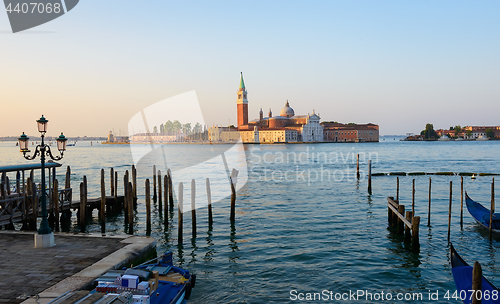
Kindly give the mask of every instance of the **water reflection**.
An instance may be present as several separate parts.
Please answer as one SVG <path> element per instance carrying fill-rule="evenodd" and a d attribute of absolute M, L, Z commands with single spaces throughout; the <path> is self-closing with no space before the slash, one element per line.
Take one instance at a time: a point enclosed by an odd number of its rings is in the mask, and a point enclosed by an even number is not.
<path fill-rule="evenodd" d="M 239 252 L 238 241 L 237 243 L 236 233 L 236 229 L 235 224 L 233 221 L 231 224 L 230 242 L 228 245 L 231 250 L 231 253 L 229 253 L 228 258 L 229 262 L 236 263 L 236 261 L 240 258 L 240 254 L 233 254 Z"/>
<path fill-rule="evenodd" d="M 204 256 L 203 260 L 207 262 L 211 262 L 215 260 L 214 259 L 213 257 L 217 252 L 214 247 L 214 243 L 212 237 L 214 236 L 213 235 L 212 231 L 211 226 L 207 232 L 207 236 L 205 239 L 207 244 L 205 256 Z"/>

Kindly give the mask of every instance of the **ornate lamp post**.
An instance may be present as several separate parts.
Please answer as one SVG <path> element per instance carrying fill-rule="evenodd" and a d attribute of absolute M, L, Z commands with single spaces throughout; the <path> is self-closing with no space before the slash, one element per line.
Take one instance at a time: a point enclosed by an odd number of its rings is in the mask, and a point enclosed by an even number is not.
<path fill-rule="evenodd" d="M 42 246 L 37 246 L 37 238 L 35 238 L 35 247 L 48 247 L 53 245 L 53 235 L 48 223 L 48 218 L 46 202 L 45 179 L 45 157 L 47 156 L 54 160 L 60 160 L 63 158 L 63 154 L 66 149 L 66 142 L 67 140 L 62 133 L 57 139 L 57 146 L 61 156 L 53 156 L 50 147 L 44 143 L 44 138 L 47 128 L 48 120 L 43 116 L 37 121 L 38 125 L 38 130 L 41 134 L 41 144 L 36 146 L 34 154 L 30 156 L 26 154 L 30 152 L 28 145 L 29 137 L 24 134 L 24 133 L 18 138 L 19 142 L 20 151 L 27 160 L 33 160 L 40 154 L 41 166 L 41 195 L 42 217 L 42 221 L 38 233 L 40 235 L 51 235 L 51 244 L 47 246 L 43 245 L 43 244 L 47 243 L 41 239 L 42 243 Z"/>

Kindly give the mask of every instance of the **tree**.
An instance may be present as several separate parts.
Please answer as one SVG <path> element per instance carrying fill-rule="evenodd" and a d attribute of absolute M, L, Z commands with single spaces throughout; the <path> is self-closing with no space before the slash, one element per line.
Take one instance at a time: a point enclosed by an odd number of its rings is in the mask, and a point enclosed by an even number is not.
<path fill-rule="evenodd" d="M 162 124 L 160 124 L 160 128 L 159 129 L 160 133 L 162 133 L 163 135 L 164 131 L 164 125 Z"/>
<path fill-rule="evenodd" d="M 421 135 L 422 135 L 427 139 L 437 138 L 437 135 L 433 127 L 433 124 L 428 123 L 427 122 L 426 127 L 422 132 L 421 130 Z"/>
<path fill-rule="evenodd" d="M 494 131 L 491 129 L 489 128 L 485 130 L 485 133 L 488 138 L 493 139 L 494 137 Z"/>
<path fill-rule="evenodd" d="M 165 132 L 169 134 L 173 132 L 173 125 L 172 121 L 169 120 L 165 123 L 164 128 L 164 132 Z"/>
<path fill-rule="evenodd" d="M 472 134 L 472 131 L 471 130 L 467 130 L 466 133 L 467 138 L 470 138 Z"/>
<path fill-rule="evenodd" d="M 182 125 L 183 133 L 186 135 L 190 133 L 191 133 L 191 123 L 186 123 Z"/>
<path fill-rule="evenodd" d="M 158 130 L 157 126 L 154 126 L 153 129 L 153 134 L 155 134 L 159 131 Z"/>
<path fill-rule="evenodd" d="M 177 120 L 175 120 L 172 124 L 172 132 L 177 133 L 181 130 L 182 126 L 182 124 Z"/>
<path fill-rule="evenodd" d="M 458 125 L 454 127 L 454 132 L 456 137 L 458 137 L 458 136 L 462 131 L 462 129 L 460 125 Z"/>

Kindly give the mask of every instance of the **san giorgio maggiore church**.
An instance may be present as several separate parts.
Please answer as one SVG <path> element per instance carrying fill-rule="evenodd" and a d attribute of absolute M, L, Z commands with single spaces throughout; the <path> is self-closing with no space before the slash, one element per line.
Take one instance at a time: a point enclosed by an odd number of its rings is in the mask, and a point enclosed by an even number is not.
<path fill-rule="evenodd" d="M 265 118 L 262 108 L 259 113 L 259 118 L 248 122 L 248 104 L 247 93 L 242 75 L 241 73 L 240 85 L 237 94 L 237 127 L 222 127 L 214 126 L 208 129 L 209 141 L 216 142 L 236 142 L 241 139 L 245 143 L 276 143 L 299 142 L 340 142 L 379 141 L 378 125 L 372 124 L 361 125 L 355 124 L 351 124 L 347 125 L 335 122 L 320 123 L 320 118 L 313 109 L 312 114 L 302 115 L 296 115 L 288 100 L 285 105 L 280 111 L 279 116 L 273 116 L 271 108 Z"/>

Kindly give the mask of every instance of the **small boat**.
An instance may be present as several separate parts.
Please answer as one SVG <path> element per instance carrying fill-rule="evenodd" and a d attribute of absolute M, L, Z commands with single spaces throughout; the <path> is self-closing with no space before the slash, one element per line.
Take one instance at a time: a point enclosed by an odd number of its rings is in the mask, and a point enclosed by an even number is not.
<path fill-rule="evenodd" d="M 76 146 L 76 142 L 77 144 L 76 140 L 73 144 L 67 144 L 67 146 Z"/>
<path fill-rule="evenodd" d="M 476 140 L 477 141 L 486 141 L 490 139 L 487 137 L 483 137 L 485 136 L 481 135 L 477 137 Z"/>
<path fill-rule="evenodd" d="M 120 270 L 110 270 L 99 277 L 94 281 L 97 285 L 92 291 L 78 294 L 74 292 L 68 292 L 49 303 L 58 304 L 67 303 L 69 297 L 73 300 L 85 301 L 83 303 L 131 303 L 154 304 L 185 304 L 190 297 L 192 289 L 195 284 L 196 276 L 181 268 L 173 266 L 172 261 L 172 252 L 167 252 L 161 258 L 151 260 L 140 265 L 131 268 Z M 158 260 L 154 263 L 150 263 L 156 260 Z"/>
<path fill-rule="evenodd" d="M 454 281 L 457 289 L 457 293 L 455 298 L 460 299 L 467 304 L 471 303 L 472 295 L 472 275 L 473 267 L 468 265 L 460 256 L 456 251 L 452 244 L 450 242 L 450 259 Z M 483 296 L 482 301 L 483 304 L 500 303 L 500 297 L 491 297 L 494 293 L 498 294 L 498 289 L 483 276 L 481 285 L 482 287 L 482 291 L 481 295 Z M 485 296 L 489 294 L 489 297 Z"/>
<path fill-rule="evenodd" d="M 438 138 L 438 141 L 450 141 L 450 139 L 447 135 L 443 134 L 442 136 Z"/>
<path fill-rule="evenodd" d="M 467 209 L 474 219 L 485 228 L 489 229 L 490 215 L 490 210 L 486 208 L 479 203 L 474 201 L 468 195 L 465 191 Z M 494 213 L 492 219 L 493 219 L 492 226 L 493 231 L 497 231 L 500 232 L 500 213 Z"/>

